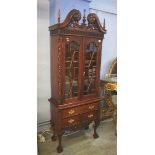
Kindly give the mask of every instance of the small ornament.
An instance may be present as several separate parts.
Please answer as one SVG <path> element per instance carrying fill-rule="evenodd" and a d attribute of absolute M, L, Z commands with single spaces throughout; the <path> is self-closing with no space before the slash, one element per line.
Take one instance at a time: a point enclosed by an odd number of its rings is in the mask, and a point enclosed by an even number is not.
<path fill-rule="evenodd" d="M 58 11 L 58 23 L 60 23 L 60 8 Z"/>
<path fill-rule="evenodd" d="M 86 18 L 85 14 L 86 10 L 84 8 L 84 12 L 83 21 L 82 25 L 86 25 Z"/>

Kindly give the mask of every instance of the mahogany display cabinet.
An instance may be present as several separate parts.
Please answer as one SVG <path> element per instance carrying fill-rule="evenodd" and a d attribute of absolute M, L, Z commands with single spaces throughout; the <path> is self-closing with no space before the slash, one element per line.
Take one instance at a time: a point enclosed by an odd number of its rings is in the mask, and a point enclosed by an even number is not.
<path fill-rule="evenodd" d="M 105 27 L 105 19 L 103 26 L 101 24 L 96 14 L 92 13 L 88 14 L 86 19 L 85 12 L 80 25 L 81 14 L 79 10 L 73 9 L 67 16 L 64 22 L 60 23 L 60 11 L 58 14 L 58 23 L 49 27 L 50 35 L 50 52 L 51 92 L 51 98 L 49 99 L 51 112 L 51 124 L 53 128 L 54 133 L 52 137 L 53 142 L 58 137 L 59 144 L 58 145 L 57 150 L 60 154 L 63 150 L 61 142 L 62 136 L 66 131 L 76 131 L 82 129 L 86 127 L 92 122 L 94 122 L 94 132 L 93 137 L 95 138 L 99 137 L 96 130 L 99 124 L 100 120 L 100 97 L 99 92 L 100 70 L 101 59 L 102 43 L 104 36 L 106 32 Z"/>

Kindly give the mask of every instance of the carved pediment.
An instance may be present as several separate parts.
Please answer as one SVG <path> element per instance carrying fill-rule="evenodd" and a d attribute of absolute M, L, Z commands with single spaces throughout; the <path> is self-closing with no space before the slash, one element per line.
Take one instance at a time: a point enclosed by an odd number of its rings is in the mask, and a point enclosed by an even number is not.
<path fill-rule="evenodd" d="M 88 14 L 87 18 L 86 17 L 85 14 L 85 9 L 84 11 L 84 15 L 82 21 L 81 25 L 80 23 L 79 25 L 81 18 L 81 14 L 79 10 L 74 9 L 70 11 L 67 16 L 65 20 L 63 21 L 65 22 L 60 23 L 60 15 L 58 18 L 58 24 L 54 25 L 50 27 L 49 26 L 50 31 L 55 31 L 56 33 L 57 29 L 61 29 L 60 31 L 64 30 L 64 32 L 67 30 L 76 32 L 75 31 L 91 33 L 91 32 L 96 33 L 94 32 L 98 33 L 102 33 L 104 35 L 106 33 L 105 26 L 105 22 L 104 20 L 104 25 L 102 26 L 99 20 L 99 19 L 95 13 L 92 13 Z M 87 23 L 89 24 L 86 24 L 86 20 L 87 19 Z"/>

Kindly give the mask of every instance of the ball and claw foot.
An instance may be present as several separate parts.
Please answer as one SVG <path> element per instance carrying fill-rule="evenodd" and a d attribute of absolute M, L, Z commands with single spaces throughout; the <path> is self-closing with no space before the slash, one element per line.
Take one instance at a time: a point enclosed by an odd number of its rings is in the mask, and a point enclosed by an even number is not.
<path fill-rule="evenodd" d="M 57 152 L 60 153 L 64 150 L 63 149 L 62 146 L 58 146 L 57 148 Z"/>
<path fill-rule="evenodd" d="M 95 138 L 95 139 L 99 137 L 97 133 L 92 136 Z"/>
<path fill-rule="evenodd" d="M 94 128 L 94 132 L 93 136 L 95 139 L 99 137 L 96 130 L 97 130 L 98 125 L 99 124 L 95 123 Z"/>

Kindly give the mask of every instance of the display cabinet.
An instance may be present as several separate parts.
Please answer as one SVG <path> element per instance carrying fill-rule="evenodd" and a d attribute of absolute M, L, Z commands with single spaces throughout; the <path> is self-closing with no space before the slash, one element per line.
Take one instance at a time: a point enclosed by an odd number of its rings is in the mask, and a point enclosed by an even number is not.
<path fill-rule="evenodd" d="M 59 143 L 57 149 L 59 153 L 63 150 L 61 142 L 62 135 L 67 131 L 74 131 L 79 130 L 88 126 L 92 122 L 94 122 L 94 138 L 98 137 L 96 130 L 99 124 L 100 120 L 100 103 L 99 86 L 100 70 L 101 58 L 102 42 L 106 31 L 105 28 L 105 20 L 103 26 L 100 23 L 98 18 L 96 14 L 92 13 L 88 14 L 86 21 L 85 10 L 82 20 L 81 25 L 80 23 L 81 15 L 80 11 L 73 9 L 67 16 L 64 22 L 60 23 L 60 11 L 58 14 L 58 23 L 54 25 L 49 27 L 50 35 L 50 57 L 51 87 L 51 98 L 49 99 L 51 110 L 51 122 L 53 129 L 54 133 L 51 140 L 56 140 L 57 136 Z"/>

